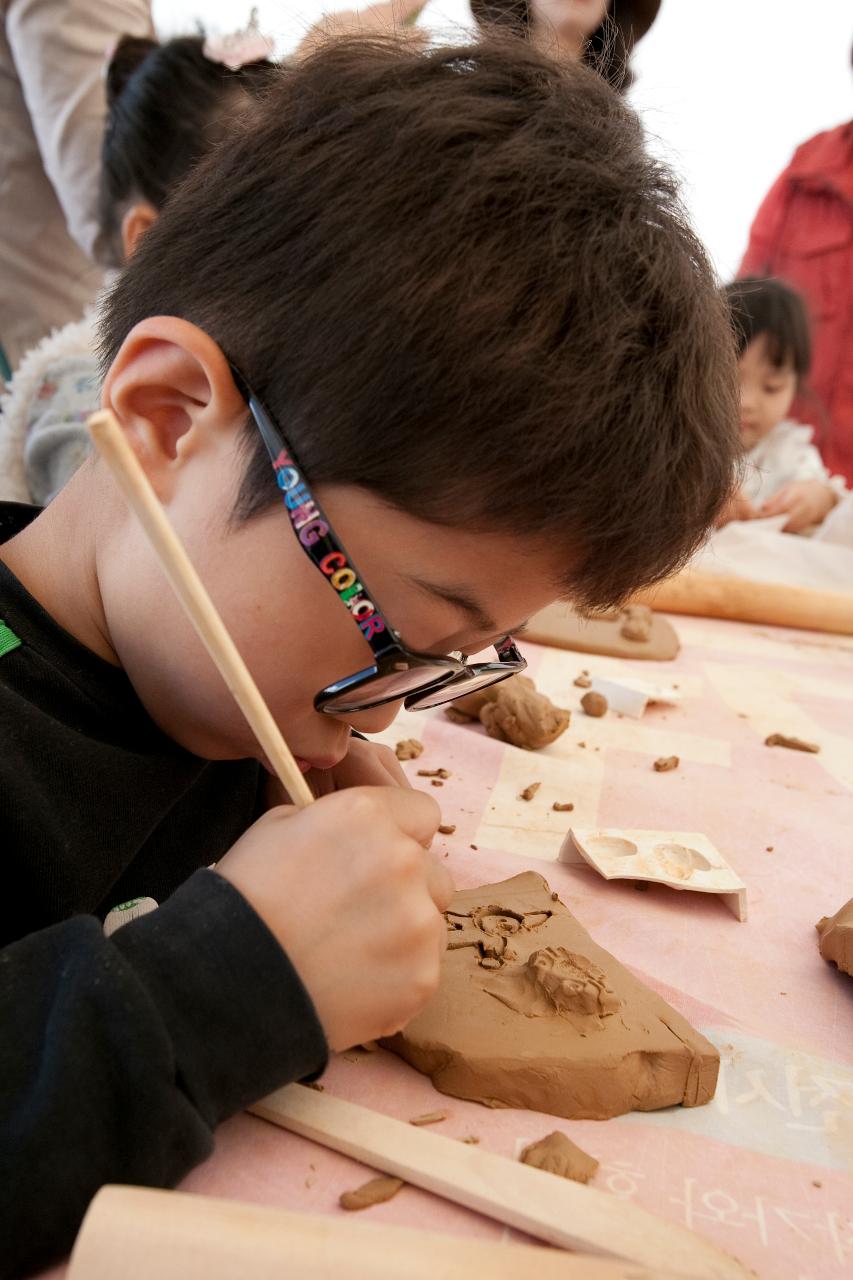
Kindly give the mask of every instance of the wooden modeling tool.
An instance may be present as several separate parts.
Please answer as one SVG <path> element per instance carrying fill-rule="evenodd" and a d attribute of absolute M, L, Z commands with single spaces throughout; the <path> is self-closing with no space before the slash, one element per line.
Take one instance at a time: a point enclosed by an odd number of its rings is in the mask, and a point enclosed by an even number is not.
<path fill-rule="evenodd" d="M 675 1280 L 675 1273 L 604 1258 L 574 1255 L 537 1245 L 453 1236 L 352 1217 L 302 1213 L 209 1197 L 137 1187 L 105 1186 L 95 1196 L 83 1222 L 70 1262 L 66 1280 L 164 1280 L 280 1280 L 286 1275 L 303 1280 L 329 1280 L 334 1277 L 358 1280 L 469 1280 L 474 1276 L 488 1276 L 490 1280 L 515 1280 L 535 1276 L 537 1280 Z"/>
<path fill-rule="evenodd" d="M 315 798 L 222 620 L 112 412 L 104 410 L 88 418 L 88 429 L 130 507 L 142 525 L 162 568 L 207 651 L 229 688 L 261 746 L 272 769 L 296 806 L 303 807 Z"/>
<path fill-rule="evenodd" d="M 646 1267 L 654 1275 L 671 1273 L 694 1280 L 743 1280 L 751 1274 L 734 1258 L 686 1228 L 658 1218 L 630 1202 L 618 1200 L 606 1192 L 562 1178 L 536 1168 L 383 1115 L 300 1085 L 289 1085 L 250 1108 L 253 1113 L 308 1138 L 561 1248 L 607 1255 Z"/>
<path fill-rule="evenodd" d="M 707 837 L 700 833 L 628 829 L 572 829 L 568 833 L 559 854 L 559 861 L 566 863 L 586 862 L 607 879 L 628 879 L 663 884 L 676 889 L 716 894 L 722 897 L 740 922 L 747 920 L 747 891 L 743 881 Z"/>

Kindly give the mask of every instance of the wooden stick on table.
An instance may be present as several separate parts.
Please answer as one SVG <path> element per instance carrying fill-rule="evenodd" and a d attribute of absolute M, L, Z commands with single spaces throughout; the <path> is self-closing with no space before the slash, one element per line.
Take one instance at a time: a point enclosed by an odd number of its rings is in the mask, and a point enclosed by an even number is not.
<path fill-rule="evenodd" d="M 360 1219 L 359 1215 L 304 1213 L 198 1195 L 136 1187 L 105 1186 L 95 1195 L 77 1239 L 66 1280 L 191 1280 L 282 1280 L 285 1276 L 308 1280 L 464 1280 L 486 1276 L 491 1280 L 582 1280 L 675 1280 L 675 1273 L 643 1268 L 616 1260 L 573 1255 L 540 1246 L 463 1237 Z"/>
<path fill-rule="evenodd" d="M 635 601 L 667 612 L 727 619 L 758 624 L 786 626 L 843 635 L 853 635 L 853 592 L 827 591 L 776 583 L 751 581 L 689 567 L 675 576 L 638 594 Z"/>
<path fill-rule="evenodd" d="M 88 419 L 88 429 L 129 505 L 139 520 L 165 573 L 205 647 L 233 695 L 262 748 L 271 766 L 295 805 L 303 807 L 315 799 L 260 692 L 163 509 L 147 477 L 111 411 L 100 411 Z"/>
<path fill-rule="evenodd" d="M 300 1085 L 289 1085 L 248 1109 L 254 1114 L 351 1157 L 562 1248 L 617 1257 L 648 1268 L 655 1275 L 669 1272 L 693 1280 L 744 1280 L 752 1274 L 730 1255 L 686 1228 L 665 1221 L 631 1203 L 618 1200 L 604 1192 L 457 1141 Z"/>

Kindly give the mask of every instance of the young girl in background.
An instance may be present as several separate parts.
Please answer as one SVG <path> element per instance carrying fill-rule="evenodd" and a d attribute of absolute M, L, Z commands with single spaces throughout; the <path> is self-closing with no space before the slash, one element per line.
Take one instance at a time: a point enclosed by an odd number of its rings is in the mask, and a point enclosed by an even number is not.
<path fill-rule="evenodd" d="M 126 264 L 173 190 L 250 104 L 279 69 L 267 57 L 271 44 L 252 28 L 222 40 L 205 40 L 203 36 L 181 37 L 164 42 L 129 36 L 121 37 L 106 69 L 108 117 L 103 144 L 99 207 L 101 237 L 107 266 L 118 270 Z M 85 420 L 99 407 L 101 382 L 96 351 L 96 308 L 89 308 L 80 319 L 53 333 L 24 357 L 0 405 L 0 499 L 45 504 L 74 473 L 90 449 Z"/>
<path fill-rule="evenodd" d="M 745 278 L 727 286 L 724 293 L 730 308 L 738 352 L 741 409 L 740 432 L 745 454 L 745 472 L 742 486 L 726 509 L 720 522 L 787 515 L 784 531 L 798 534 L 821 524 L 845 492 L 844 479 L 831 477 L 812 441 L 812 429 L 787 418 L 796 393 L 804 388 L 811 364 L 811 343 L 806 310 L 798 294 L 778 279 Z"/>

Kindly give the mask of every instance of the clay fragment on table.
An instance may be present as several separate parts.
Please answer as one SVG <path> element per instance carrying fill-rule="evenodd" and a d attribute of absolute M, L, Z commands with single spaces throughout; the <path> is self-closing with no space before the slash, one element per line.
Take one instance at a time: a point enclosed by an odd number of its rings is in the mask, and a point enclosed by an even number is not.
<path fill-rule="evenodd" d="M 361 1210 L 389 1200 L 398 1193 L 404 1184 L 403 1180 L 389 1176 L 379 1176 L 370 1180 L 354 1190 L 343 1192 L 339 1199 L 339 1204 L 343 1209 L 351 1211 Z"/>
<path fill-rule="evenodd" d="M 596 718 L 604 716 L 608 709 L 608 700 L 603 694 L 593 691 L 585 693 L 581 700 L 581 705 L 586 715 Z"/>
<path fill-rule="evenodd" d="M 803 740 L 797 737 L 778 733 L 774 733 L 765 738 L 765 745 L 772 747 L 777 746 L 810 753 L 820 753 L 820 746 Z"/>
<path fill-rule="evenodd" d="M 451 835 L 455 833 L 456 829 L 456 825 L 446 824 L 442 824 L 438 826 L 438 833 L 445 835 Z"/>
<path fill-rule="evenodd" d="M 833 916 L 828 918 L 824 916 L 815 926 L 820 938 L 819 946 L 820 952 L 824 959 L 837 965 L 839 970 L 853 977 L 853 897 Z"/>
<path fill-rule="evenodd" d="M 555 1131 L 540 1140 L 525 1147 L 520 1158 L 522 1162 L 545 1171 L 585 1184 L 593 1177 L 600 1163 L 585 1152 L 560 1131 Z"/>
<path fill-rule="evenodd" d="M 449 770 L 441 767 L 433 770 L 421 769 L 417 770 L 417 776 L 421 777 L 441 779 L 449 779 L 451 775 Z"/>
<path fill-rule="evenodd" d="M 592 681 L 589 675 L 582 674 L 575 678 L 573 682 L 574 686 L 581 688 L 588 689 L 591 687 Z"/>
<path fill-rule="evenodd" d="M 424 748 L 422 743 L 418 739 L 410 738 L 397 742 L 395 749 L 396 758 L 400 761 L 406 761 L 418 758 L 423 752 Z"/>
<path fill-rule="evenodd" d="M 421 1013 L 402 1031 L 382 1043 L 431 1078 L 439 1091 L 494 1107 L 521 1107 L 571 1118 L 601 1119 L 631 1111 L 704 1104 L 714 1095 L 719 1064 L 718 1051 L 681 1016 L 594 941 L 536 872 L 529 871 L 504 882 L 456 892 L 445 917 L 448 933 L 438 991 Z"/>
<path fill-rule="evenodd" d="M 654 762 L 653 767 L 656 772 L 664 772 L 671 771 L 679 767 L 680 761 L 679 756 L 673 756 L 657 758 Z"/>
<path fill-rule="evenodd" d="M 541 786 L 541 782 L 534 782 L 527 786 L 520 794 L 520 799 L 530 802 L 534 798 Z"/>
<path fill-rule="evenodd" d="M 461 715 L 480 720 L 489 736 L 528 750 L 534 750 L 548 745 L 557 739 L 569 725 L 570 712 L 553 704 L 549 698 L 537 691 L 532 680 L 522 675 L 517 675 L 457 700 L 445 712 L 457 723 Z"/>
<path fill-rule="evenodd" d="M 570 812 L 574 810 L 574 803 L 570 802 L 559 802 L 555 801 L 552 805 L 552 810 L 556 812 Z"/>
<path fill-rule="evenodd" d="M 440 1123 L 447 1119 L 448 1112 L 444 1111 L 435 1111 L 417 1116 L 410 1119 L 409 1123 L 416 1127 L 422 1127 Z"/>
<path fill-rule="evenodd" d="M 653 616 L 651 609 L 646 606 L 633 605 L 626 607 L 623 613 L 620 634 L 625 640 L 634 643 L 648 643 L 651 633 Z"/>

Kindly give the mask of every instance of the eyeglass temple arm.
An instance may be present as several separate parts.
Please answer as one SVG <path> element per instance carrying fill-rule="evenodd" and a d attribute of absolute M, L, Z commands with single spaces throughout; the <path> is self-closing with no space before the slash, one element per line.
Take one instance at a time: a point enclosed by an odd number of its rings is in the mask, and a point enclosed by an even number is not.
<path fill-rule="evenodd" d="M 370 647 L 377 661 L 401 648 L 395 631 L 368 594 L 354 563 L 333 529 L 320 504 L 313 495 L 289 446 L 263 406 L 242 378 L 237 377 L 250 411 L 264 442 L 295 534 L 305 554 L 320 571 L 347 609 Z"/>

